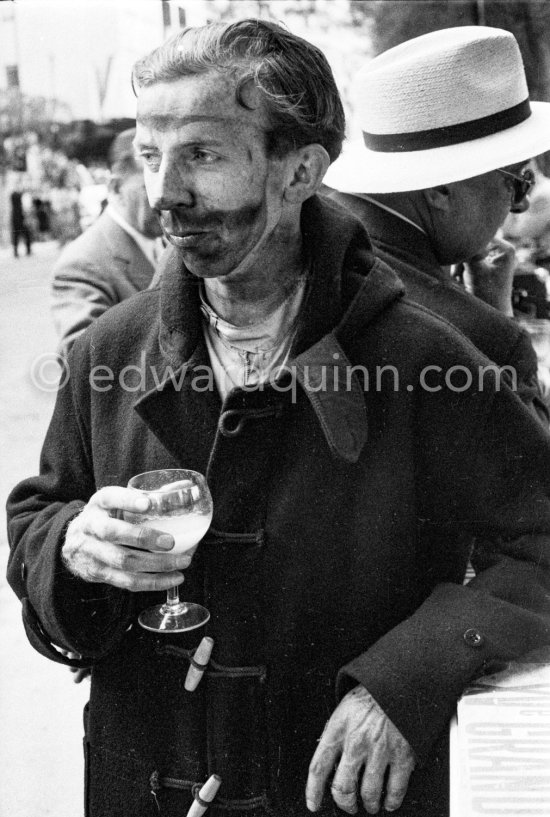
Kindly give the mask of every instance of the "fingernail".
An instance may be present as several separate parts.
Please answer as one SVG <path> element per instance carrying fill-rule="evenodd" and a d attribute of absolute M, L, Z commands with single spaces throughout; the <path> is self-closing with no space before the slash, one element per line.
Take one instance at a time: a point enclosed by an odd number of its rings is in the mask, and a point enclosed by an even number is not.
<path fill-rule="evenodd" d="M 318 807 L 317 803 L 312 800 L 308 799 L 306 799 L 306 803 L 308 810 L 314 812 L 316 811 Z"/>
<path fill-rule="evenodd" d="M 161 534 L 157 540 L 157 545 L 164 549 L 171 549 L 174 545 L 174 541 L 173 537 L 167 534 Z"/>
<path fill-rule="evenodd" d="M 136 510 L 141 511 L 145 511 L 149 509 L 150 501 L 148 497 L 142 495 L 136 498 Z"/>

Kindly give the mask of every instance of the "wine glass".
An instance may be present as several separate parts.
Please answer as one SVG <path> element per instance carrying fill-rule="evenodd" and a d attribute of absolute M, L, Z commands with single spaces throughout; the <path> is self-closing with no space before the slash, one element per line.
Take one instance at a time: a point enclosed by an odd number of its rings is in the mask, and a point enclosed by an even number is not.
<path fill-rule="evenodd" d="M 171 534 L 175 540 L 172 552 L 192 554 L 210 526 L 213 512 L 212 498 L 204 476 L 194 470 L 180 469 L 165 469 L 146 472 L 136 475 L 129 480 L 128 487 L 138 490 L 150 499 L 150 507 L 144 514 L 124 512 L 124 518 L 129 522 Z M 204 625 L 210 618 L 210 612 L 200 604 L 180 601 L 178 586 L 167 589 L 167 602 L 144 610 L 139 616 L 138 621 L 145 629 L 157 632 L 184 632 Z"/>

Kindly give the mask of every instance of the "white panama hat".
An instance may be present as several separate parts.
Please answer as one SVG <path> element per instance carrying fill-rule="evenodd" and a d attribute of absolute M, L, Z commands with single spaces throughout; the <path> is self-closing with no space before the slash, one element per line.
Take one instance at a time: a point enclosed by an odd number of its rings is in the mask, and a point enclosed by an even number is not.
<path fill-rule="evenodd" d="M 355 80 L 356 116 L 364 138 L 345 146 L 342 154 L 331 166 L 324 180 L 326 184 L 344 192 L 369 193 L 388 193 L 415 190 L 462 180 L 529 159 L 550 149 L 550 103 L 530 102 L 522 59 L 517 42 L 511 32 L 491 27 L 466 26 L 439 30 L 407 41 L 379 55 L 362 68 Z"/>

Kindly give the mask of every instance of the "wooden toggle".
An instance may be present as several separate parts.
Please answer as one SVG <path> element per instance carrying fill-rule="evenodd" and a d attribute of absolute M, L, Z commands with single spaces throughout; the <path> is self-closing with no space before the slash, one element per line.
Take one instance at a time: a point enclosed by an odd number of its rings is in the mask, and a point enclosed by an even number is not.
<path fill-rule="evenodd" d="M 212 637 L 204 637 L 201 641 L 195 652 L 194 656 L 190 659 L 191 663 L 186 677 L 184 686 L 187 691 L 194 691 L 200 682 L 209 662 L 214 644 Z"/>
<path fill-rule="evenodd" d="M 221 778 L 215 774 L 209 778 L 195 795 L 195 798 L 188 812 L 186 817 L 202 817 L 216 796 L 222 782 Z"/>

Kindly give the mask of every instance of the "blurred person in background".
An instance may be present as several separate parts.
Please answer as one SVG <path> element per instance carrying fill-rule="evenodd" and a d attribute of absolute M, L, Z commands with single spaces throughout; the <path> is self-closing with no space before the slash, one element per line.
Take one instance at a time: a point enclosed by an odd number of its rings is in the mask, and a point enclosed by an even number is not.
<path fill-rule="evenodd" d="M 517 264 L 514 273 L 514 303 L 516 317 L 529 334 L 538 358 L 538 377 L 545 403 L 550 407 L 550 179 L 542 172 L 536 159 L 529 164 L 536 180 L 533 189 L 529 196 L 530 208 L 524 212 L 510 214 L 503 227 L 503 236 L 513 243 L 516 249 Z"/>
<path fill-rule="evenodd" d="M 503 236 L 514 244 L 516 251 L 517 264 L 515 270 L 515 281 L 519 288 L 526 286 L 528 291 L 525 299 L 518 294 L 517 303 L 519 317 L 550 318 L 550 179 L 544 175 L 534 158 L 529 164 L 529 168 L 533 175 L 534 185 L 529 195 L 529 208 L 523 211 L 512 211 L 507 218 L 502 229 Z"/>
<path fill-rule="evenodd" d="M 26 254 L 31 256 L 33 236 L 32 199 L 29 194 L 25 189 L 23 183 L 19 179 L 14 182 L 12 191 L 10 195 L 10 216 L 11 238 L 13 249 L 13 254 L 16 259 L 19 255 L 19 244 L 22 239 L 26 248 Z"/>
<path fill-rule="evenodd" d="M 511 212 L 503 225 L 503 232 L 504 236 L 514 242 L 517 247 L 529 250 L 530 259 L 537 264 L 550 266 L 550 178 L 544 175 L 535 158 L 528 164 L 534 178 L 534 186 L 529 195 L 529 208 L 521 212 Z"/>
<path fill-rule="evenodd" d="M 73 161 L 69 161 L 59 171 L 50 191 L 51 211 L 51 230 L 52 238 L 58 242 L 61 248 L 73 241 L 81 234 L 79 196 L 80 186 Z"/>
<path fill-rule="evenodd" d="M 459 328 L 489 359 L 515 373 L 519 396 L 548 424 L 549 415 L 537 377 L 537 358 L 528 335 L 513 318 L 512 294 L 515 260 L 513 245 L 494 236 L 510 213 L 527 209 L 531 178 L 527 163 L 532 156 L 550 148 L 550 120 L 545 103 L 532 103 L 532 116 L 521 56 L 514 35 L 499 29 L 469 26 L 432 32 L 399 45 L 374 58 L 359 73 L 356 86 L 359 122 L 364 135 L 360 144 L 352 146 L 329 170 L 325 183 L 338 190 L 328 194 L 355 214 L 365 224 L 379 257 L 388 263 L 403 280 L 409 297 L 437 313 Z M 450 266 L 462 264 L 468 291 L 451 277 Z"/>
<path fill-rule="evenodd" d="M 143 178 L 142 161 L 134 156 L 133 142 L 136 129 L 129 129 L 117 135 L 110 149 L 111 174 L 107 206 L 94 223 L 80 236 L 65 248 L 54 268 L 51 287 L 51 305 L 53 318 L 59 337 L 59 353 L 66 356 L 75 339 L 97 318 L 111 307 L 149 286 L 153 277 L 156 261 L 162 249 L 160 222 L 148 203 Z"/>

